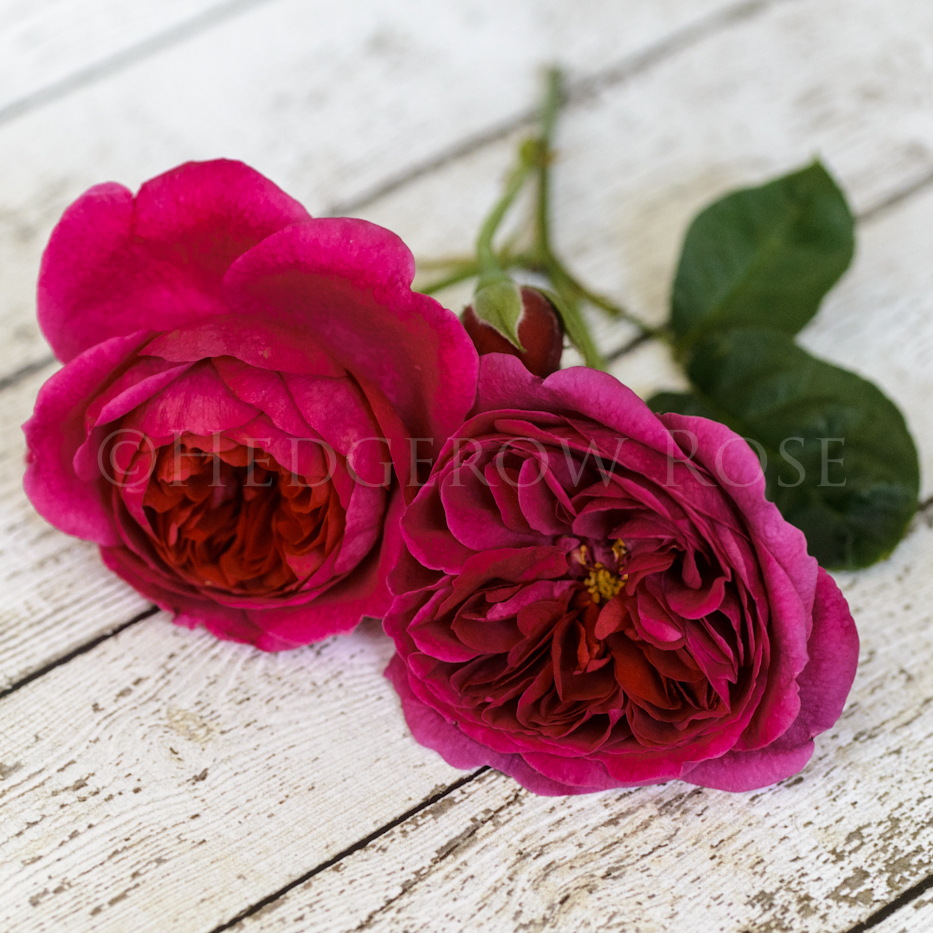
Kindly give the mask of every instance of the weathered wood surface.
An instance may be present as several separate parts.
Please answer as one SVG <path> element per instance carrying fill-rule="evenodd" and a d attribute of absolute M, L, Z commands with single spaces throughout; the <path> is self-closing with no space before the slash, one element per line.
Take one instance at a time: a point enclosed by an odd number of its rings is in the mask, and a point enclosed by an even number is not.
<path fill-rule="evenodd" d="M 96 547 L 55 531 L 33 509 L 22 491 L 25 445 L 20 426 L 29 416 L 40 384 L 56 370 L 54 363 L 0 393 L 0 600 L 0 691 L 52 661 L 147 608 L 148 603 L 111 574 L 99 560 Z"/>
<path fill-rule="evenodd" d="M 863 641 L 858 679 L 838 726 L 817 740 L 817 753 L 803 773 L 767 790 L 738 796 L 677 783 L 580 798 L 537 798 L 495 773 L 486 773 L 293 891 L 241 926 L 250 933 L 281 933 L 306 929 L 429 930 L 437 929 L 623 931 L 659 933 L 681 928 L 693 931 L 847 931 L 928 874 L 933 866 L 933 810 L 930 806 L 930 746 L 933 741 L 933 583 L 933 530 L 922 520 L 892 560 L 865 573 L 841 575 L 840 581 L 853 609 Z"/>
<path fill-rule="evenodd" d="M 251 4 L 214 2 L 244 10 L 155 54 L 145 54 L 57 99 L 36 102 L 0 129 L 0 378 L 48 353 L 34 320 L 34 278 L 41 250 L 64 207 L 91 184 L 113 179 L 132 187 L 180 162 L 222 156 L 243 159 L 278 182 L 316 214 L 353 201 L 472 138 L 527 115 L 537 97 L 541 66 L 560 59 L 574 77 L 607 74 L 651 51 L 661 55 L 673 36 L 700 42 L 704 26 L 732 10 L 754 12 L 778 0 L 669 0 L 661 7 L 653 0 L 629 0 L 624 4 L 582 0 L 569 7 L 560 0 L 515 0 L 494 4 L 479 0 L 439 4 L 424 0 L 354 0 L 353 4 L 318 0 L 273 0 Z M 103 19 L 116 0 L 82 0 L 82 7 L 98 6 Z M 44 27 L 53 46 L 60 38 L 51 13 Z"/>
<path fill-rule="evenodd" d="M 383 671 L 392 649 L 375 621 L 349 635 L 300 651 L 271 655 L 176 627 L 162 614 L 126 631 L 5 698 L 0 804 L 3 814 L 0 841 L 0 929 L 12 930 L 208 931 L 462 776 L 410 739 Z"/>
<path fill-rule="evenodd" d="M 69 4 L 47 0 L 4 0 L 0 5 L 0 123 L 55 94 L 61 95 L 78 82 L 132 51 L 137 55 L 173 36 L 182 36 L 239 11 L 246 4 L 241 0 L 142 0 L 129 4 L 114 0 L 73 0 Z"/>
<path fill-rule="evenodd" d="M 927 933 L 933 926 L 933 893 L 928 892 L 919 896 L 902 908 L 894 910 L 891 915 L 884 918 L 878 925 L 873 928 L 874 933 Z"/>
<path fill-rule="evenodd" d="M 535 798 L 488 772 L 447 793 L 462 775 L 409 739 L 391 692 L 380 675 L 390 649 L 373 626 L 313 649 L 272 657 L 172 627 L 160 614 L 39 676 L 0 700 L 0 929 L 209 931 L 252 909 L 237 929 L 616 929 L 918 931 L 931 926 L 929 765 L 924 747 L 933 733 L 933 619 L 929 611 L 933 532 L 921 521 L 889 562 L 843 580 L 863 636 L 862 666 L 847 712 L 802 776 L 761 794 L 733 796 L 676 785 L 559 801 Z M 803 337 L 813 351 L 875 378 L 904 409 L 918 439 L 930 493 L 933 429 L 927 407 L 933 320 L 933 192 L 922 189 L 933 170 L 933 10 L 924 0 L 898 0 L 882 9 L 868 0 L 636 3 L 480 2 L 331 4 L 269 0 L 9 120 L 0 131 L 0 377 L 44 359 L 31 298 L 38 253 L 59 211 L 81 189 L 109 175 L 132 185 L 184 158 L 223 154 L 246 157 L 318 211 L 341 204 L 396 229 L 422 255 L 464 250 L 510 159 L 508 128 L 535 98 L 535 65 L 557 58 L 577 77 L 602 73 L 606 86 L 569 107 L 562 125 L 556 196 L 559 246 L 582 273 L 653 321 L 660 319 L 684 223 L 710 197 L 802 162 L 819 151 L 843 181 L 863 219 L 857 264 Z M 0 633 L 0 689 L 130 620 L 146 604 L 100 568 L 93 548 L 60 536 L 32 514 L 18 486 L 23 443 L 17 431 L 48 368 L 0 389 Z M 92 49 L 77 41 L 62 72 L 35 70 L 37 90 L 214 8 L 193 3 L 146 7 L 152 26 L 115 27 Z M 614 371 L 641 392 L 671 383 L 672 370 L 655 348 L 644 347 L 615 363 Z M 49 3 L 29 7 L 50 32 L 37 49 L 62 41 Z M 601 344 L 611 352 L 631 336 L 625 327 L 601 326 Z M 16 20 L 0 16 L 0 49 L 16 47 Z M 81 0 L 90 15 L 104 16 L 107 2 Z M 370 844 L 339 857 L 371 833 Z"/>

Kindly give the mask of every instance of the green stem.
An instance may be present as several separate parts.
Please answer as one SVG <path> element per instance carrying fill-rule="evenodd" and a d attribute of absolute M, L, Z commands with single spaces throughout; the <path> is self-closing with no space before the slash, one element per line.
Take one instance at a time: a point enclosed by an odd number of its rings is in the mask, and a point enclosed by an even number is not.
<path fill-rule="evenodd" d="M 577 299 L 567 281 L 557 269 L 550 278 L 559 299 L 558 309 L 569 337 L 582 355 L 586 365 L 596 369 L 605 370 L 606 364 L 590 333 L 589 328 L 579 308 Z"/>
<path fill-rule="evenodd" d="M 571 274 L 555 253 L 551 244 L 550 229 L 550 196 L 551 192 L 550 167 L 554 157 L 552 141 L 557 112 L 562 100 L 561 73 L 555 68 L 548 73 L 547 90 L 541 116 L 541 134 L 538 141 L 537 164 L 537 198 L 535 218 L 535 239 L 532 262 L 537 269 L 546 273 L 555 285 L 560 281 L 565 292 L 571 292 L 609 314 L 632 323 L 645 336 L 655 338 L 666 336 L 664 331 L 646 324 L 623 307 L 590 290 Z M 582 328 L 587 328 L 581 318 Z"/>
<path fill-rule="evenodd" d="M 540 134 L 535 145 L 537 192 L 534 221 L 534 244 L 531 264 L 547 275 L 559 298 L 559 310 L 568 335 L 583 356 L 587 366 L 599 369 L 605 369 L 605 363 L 593 339 L 577 301 L 579 290 L 553 254 L 550 239 L 550 164 L 553 158 L 553 138 L 557 115 L 562 99 L 562 74 L 557 68 L 548 71 L 545 96 L 540 115 Z"/>
<path fill-rule="evenodd" d="M 481 270 L 477 259 L 457 263 L 459 267 L 446 276 L 429 283 L 425 286 L 416 289 L 420 294 L 433 295 L 442 290 L 479 275 Z M 498 269 L 505 271 L 515 268 L 526 268 L 521 254 L 510 254 L 506 248 L 495 257 Z"/>
<path fill-rule="evenodd" d="M 459 269 L 424 286 L 416 289 L 422 294 L 429 295 L 433 295 L 447 288 L 478 275 L 479 271 L 479 266 L 476 261 L 472 261 L 468 264 L 464 263 Z"/>
<path fill-rule="evenodd" d="M 548 70 L 545 97 L 540 116 L 541 133 L 537 143 L 536 161 L 537 177 L 537 198 L 535 214 L 535 250 L 543 261 L 552 256 L 550 241 L 550 163 L 554 156 L 552 143 L 557 114 L 562 100 L 562 75 L 558 68 Z"/>
<path fill-rule="evenodd" d="M 417 260 L 417 265 L 419 270 L 429 270 L 438 271 L 461 267 L 476 261 L 473 255 L 458 255 L 460 256 L 435 257 L 427 259 L 421 259 Z"/>
<path fill-rule="evenodd" d="M 606 297 L 587 288 L 566 269 L 557 257 L 551 255 L 551 267 L 567 280 L 568 286 L 575 290 L 581 298 L 612 316 L 626 321 L 634 325 L 643 337 L 670 341 L 670 335 L 667 329 L 663 327 L 653 327 L 630 313 L 627 309 L 614 303 Z"/>
<path fill-rule="evenodd" d="M 509 175 L 503 195 L 493 208 L 482 225 L 476 243 L 476 250 L 478 270 L 481 279 L 493 279 L 502 277 L 503 272 L 493 245 L 493 239 L 506 213 L 514 201 L 534 167 L 533 159 L 529 157 L 527 146 L 521 146 L 519 162 Z"/>

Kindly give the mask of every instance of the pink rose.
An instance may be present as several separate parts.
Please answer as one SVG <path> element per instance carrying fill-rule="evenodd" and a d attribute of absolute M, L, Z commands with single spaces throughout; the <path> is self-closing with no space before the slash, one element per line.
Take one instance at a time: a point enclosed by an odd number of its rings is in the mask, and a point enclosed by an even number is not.
<path fill-rule="evenodd" d="M 567 369 L 542 380 L 529 374 L 513 356 L 491 355 L 481 358 L 478 402 L 470 420 L 448 444 L 402 521 L 408 551 L 391 582 L 398 595 L 384 623 L 398 650 L 388 670 L 414 736 L 460 768 L 492 765 L 539 794 L 569 794 L 678 779 L 727 790 L 757 789 L 798 772 L 813 752 L 813 737 L 837 721 L 855 674 L 859 640 L 848 608 L 833 580 L 807 555 L 805 538 L 765 498 L 761 465 L 746 443 L 722 424 L 674 415 L 657 416 L 613 377 L 585 368 Z"/>
<path fill-rule="evenodd" d="M 219 161 L 185 164 L 144 184 L 136 196 L 117 183 L 93 187 L 65 212 L 45 252 L 39 282 L 39 318 L 44 334 L 65 366 L 44 385 L 26 429 L 29 451 L 25 488 L 36 509 L 57 528 L 100 545 L 106 565 L 185 624 L 201 622 L 218 635 L 276 651 L 353 628 L 363 615 L 382 615 L 390 603 L 385 581 L 400 548 L 398 521 L 415 471 L 460 423 L 474 398 L 477 355 L 456 317 L 431 299 L 411 291 L 414 263 L 408 248 L 389 231 L 358 219 L 311 219 L 303 208 L 264 177 L 239 162 Z"/>

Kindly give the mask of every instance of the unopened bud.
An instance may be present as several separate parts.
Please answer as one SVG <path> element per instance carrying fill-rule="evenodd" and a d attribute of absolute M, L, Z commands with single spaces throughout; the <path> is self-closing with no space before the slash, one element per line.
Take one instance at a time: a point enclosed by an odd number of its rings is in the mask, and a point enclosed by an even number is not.
<path fill-rule="evenodd" d="M 537 289 L 523 286 L 520 290 L 522 306 L 516 329 L 518 339 L 524 350 L 517 347 L 495 327 L 480 318 L 470 305 L 462 313 L 462 322 L 480 355 L 491 353 L 507 353 L 517 356 L 531 373 L 544 378 L 559 369 L 563 346 L 563 332 L 559 317 L 548 299 Z"/>

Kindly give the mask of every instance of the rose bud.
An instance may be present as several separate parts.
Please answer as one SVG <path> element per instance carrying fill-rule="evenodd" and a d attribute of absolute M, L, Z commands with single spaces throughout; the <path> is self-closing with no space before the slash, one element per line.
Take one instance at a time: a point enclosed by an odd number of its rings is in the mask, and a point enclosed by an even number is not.
<path fill-rule="evenodd" d="M 520 289 L 522 309 L 517 328 L 517 336 L 524 350 L 517 347 L 494 327 L 477 316 L 472 305 L 466 307 L 461 316 L 462 322 L 480 355 L 492 353 L 507 353 L 518 357 L 530 372 L 543 378 L 559 369 L 563 346 L 563 331 L 560 319 L 550 301 L 537 289 L 525 286 Z"/>
<path fill-rule="evenodd" d="M 99 184 L 70 206 L 53 232 L 41 266 L 38 300 L 41 329 L 64 366 L 44 384 L 25 430 L 29 449 L 25 488 L 36 510 L 60 530 L 99 544 L 106 565 L 185 625 L 203 623 L 217 635 L 276 651 L 352 629 L 364 615 L 381 616 L 391 603 L 385 580 L 401 545 L 398 518 L 415 490 L 417 470 L 459 426 L 475 396 L 477 355 L 454 314 L 410 288 L 415 266 L 409 249 L 392 233 L 366 221 L 343 218 L 311 219 L 302 206 L 242 162 L 217 161 L 185 164 L 145 183 L 136 195 L 118 184 Z"/>
<path fill-rule="evenodd" d="M 398 650 L 388 669 L 413 736 L 458 768 L 493 766 L 540 794 L 576 794 L 674 780 L 737 792 L 763 787 L 800 771 L 814 750 L 813 737 L 831 728 L 840 715 L 857 668 L 858 636 L 848 607 L 834 580 L 808 555 L 805 537 L 765 498 L 765 479 L 756 453 L 728 427 L 704 418 L 654 414 L 636 395 L 608 374 L 577 366 L 538 380 L 509 355 L 481 357 L 477 403 L 470 418 L 445 447 L 402 521 L 407 550 L 389 581 L 397 597 L 384 623 Z"/>

